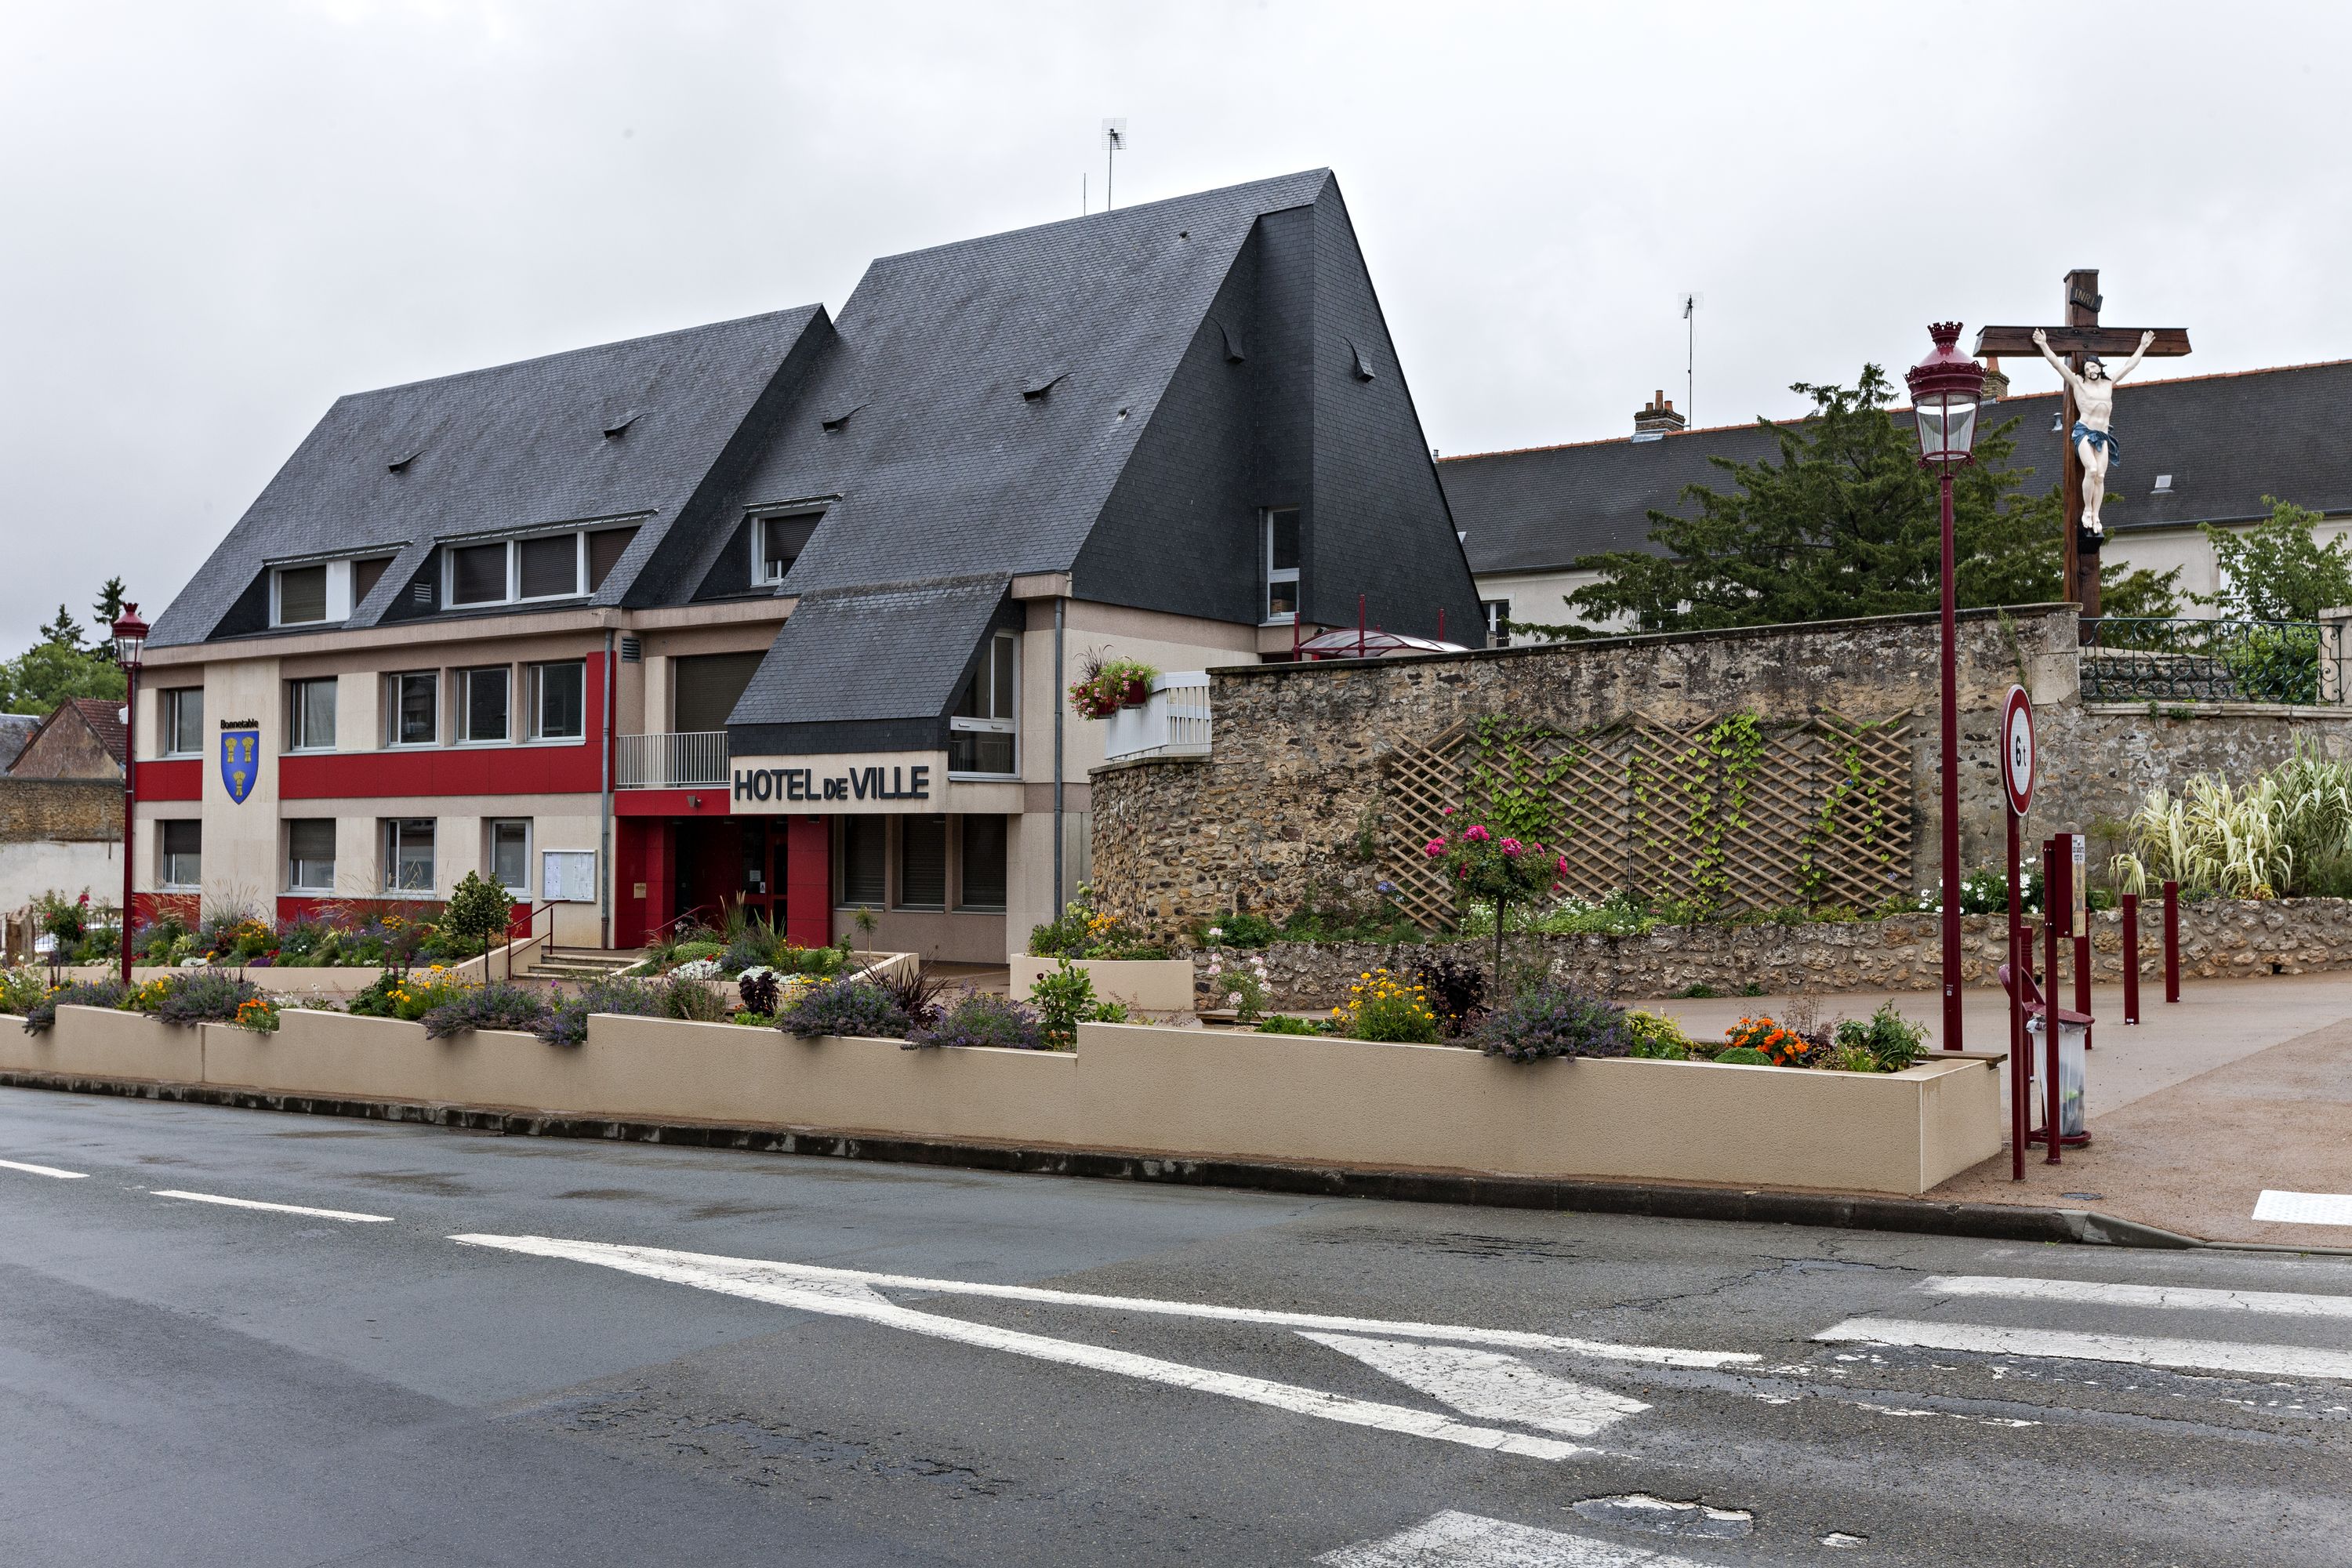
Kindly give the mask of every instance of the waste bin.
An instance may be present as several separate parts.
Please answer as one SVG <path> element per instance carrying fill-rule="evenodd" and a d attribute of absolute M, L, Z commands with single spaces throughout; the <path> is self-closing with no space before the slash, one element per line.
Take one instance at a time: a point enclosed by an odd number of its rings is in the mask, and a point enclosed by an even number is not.
<path fill-rule="evenodd" d="M 2072 1143 L 2085 1139 L 2084 1098 L 2086 1063 L 2086 1026 L 2063 1020 L 2059 1022 L 2058 1055 L 2059 1131 L 2062 1140 Z M 2030 1104 L 2040 1110 L 2047 1105 L 2046 1072 L 2048 1053 L 2043 1016 L 2029 1018 L 2026 1026 L 2030 1037 L 2028 1058 L 2031 1075 Z"/>

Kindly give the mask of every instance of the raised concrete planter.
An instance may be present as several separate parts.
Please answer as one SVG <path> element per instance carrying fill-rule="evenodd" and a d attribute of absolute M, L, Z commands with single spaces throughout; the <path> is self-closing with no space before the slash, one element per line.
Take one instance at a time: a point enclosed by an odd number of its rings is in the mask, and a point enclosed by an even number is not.
<path fill-rule="evenodd" d="M 1189 958 L 1150 961 L 1073 960 L 1073 966 L 1089 974 L 1097 998 L 1120 1001 L 1131 1008 L 1152 1013 L 1190 1012 L 1194 1005 L 1193 965 Z M 1016 999 L 1025 998 L 1035 979 L 1056 969 L 1057 960 L 1023 954 L 1011 958 L 1011 994 Z"/>
<path fill-rule="evenodd" d="M 613 1121 L 799 1129 L 1027 1148 L 1059 1147 L 1178 1157 L 1541 1178 L 1621 1178 L 1915 1195 L 1999 1152 L 2002 1131 L 1997 1058 L 1936 1058 L 1893 1076 L 1632 1059 L 1507 1062 L 1463 1049 L 1147 1026 L 1083 1025 L 1076 1053 L 905 1049 L 892 1039 L 798 1039 L 769 1029 L 598 1016 L 581 1047 L 551 1047 L 525 1034 L 490 1031 L 431 1041 L 419 1025 L 294 1010 L 273 1036 L 216 1024 L 181 1029 L 145 1016 L 69 1006 L 44 1037 L 0 1023 L 0 1071 L 207 1086 L 319 1099 L 454 1106 Z"/>

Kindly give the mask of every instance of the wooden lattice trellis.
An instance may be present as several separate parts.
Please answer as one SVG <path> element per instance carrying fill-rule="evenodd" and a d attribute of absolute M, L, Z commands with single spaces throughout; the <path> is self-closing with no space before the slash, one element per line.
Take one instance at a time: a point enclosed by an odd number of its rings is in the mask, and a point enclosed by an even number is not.
<path fill-rule="evenodd" d="M 1477 808 L 1475 779 L 1482 759 L 1489 770 L 1516 763 L 1521 774 L 1546 781 L 1561 831 L 1555 846 L 1569 862 L 1564 891 L 1594 901 L 1628 889 L 1731 910 L 1843 905 L 1873 910 L 1908 888 L 1911 858 L 1910 787 L 1912 762 L 1905 719 L 1866 724 L 1829 713 L 1800 724 L 1755 726 L 1761 752 L 1735 767 L 1710 741 L 1722 733 L 1720 720 L 1679 729 L 1636 720 L 1577 733 L 1514 728 L 1484 741 L 1475 722 L 1457 724 L 1426 743 L 1400 746 L 1387 762 L 1387 875 L 1406 914 L 1427 927 L 1447 929 L 1457 917 L 1452 886 L 1420 847 L 1445 832 L 1444 806 Z M 1744 826 L 1709 835 L 1704 826 L 1735 819 Z"/>

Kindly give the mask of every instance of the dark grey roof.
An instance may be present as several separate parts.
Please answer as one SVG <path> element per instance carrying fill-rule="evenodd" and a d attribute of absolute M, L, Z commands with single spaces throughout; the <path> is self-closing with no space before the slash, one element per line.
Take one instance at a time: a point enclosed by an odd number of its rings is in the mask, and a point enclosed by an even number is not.
<path fill-rule="evenodd" d="M 804 334 L 823 318 L 822 307 L 807 306 L 340 397 L 155 625 L 151 640 L 159 646 L 205 641 L 268 562 L 383 547 L 400 554 L 347 625 L 370 626 L 401 593 L 438 537 L 645 513 L 641 534 L 595 598 L 616 603 Z M 620 435 L 603 433 L 635 413 Z"/>
<path fill-rule="evenodd" d="M 44 715 L 0 713 L 0 769 L 5 769 L 16 760 L 30 738 L 44 721 Z"/>
<path fill-rule="evenodd" d="M 869 268 L 835 322 L 838 337 L 742 492 L 747 506 L 828 495 L 842 497 L 793 569 L 784 591 L 803 594 L 897 582 L 1069 570 L 1252 228 L 1265 214 L 1313 205 L 1331 176 L 1317 170 L 877 259 Z M 855 408 L 837 431 L 823 423 Z"/>
<path fill-rule="evenodd" d="M 1006 600 L 1006 583 L 990 576 L 892 588 L 838 590 L 803 595 L 746 688 L 729 721 L 738 752 L 829 750 L 822 732 L 831 726 L 856 725 L 841 747 L 931 743 L 989 626 Z"/>
<path fill-rule="evenodd" d="M 2352 448 L 2342 439 L 2346 410 L 2352 407 L 2352 361 L 2123 384 L 2115 422 L 2124 464 L 2112 471 L 2105 519 L 2111 531 L 2177 528 L 2268 515 L 2261 498 L 2269 494 L 2326 512 L 2352 511 Z M 1652 547 L 1647 541 L 1650 509 L 1685 514 L 1680 490 L 1690 481 L 1721 488 L 1728 478 L 1706 460 L 1714 455 L 1750 463 L 1772 453 L 1770 434 L 1751 426 L 1700 430 L 1640 443 L 1623 439 L 1445 458 L 1438 468 L 1473 569 L 1482 574 L 1557 569 L 1587 553 Z M 2028 488 L 2045 490 L 2060 474 L 2063 437 L 2053 428 L 2060 398 L 2053 392 L 2011 396 L 1986 411 L 1990 423 L 2017 419 L 2015 468 L 2032 470 Z M 2153 493 L 2159 474 L 2173 478 L 2169 495 Z"/>

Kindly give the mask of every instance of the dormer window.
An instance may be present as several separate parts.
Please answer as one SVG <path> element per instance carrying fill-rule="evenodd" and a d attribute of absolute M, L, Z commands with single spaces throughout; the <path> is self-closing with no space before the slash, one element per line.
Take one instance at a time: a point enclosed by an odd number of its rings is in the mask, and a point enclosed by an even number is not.
<path fill-rule="evenodd" d="M 950 775 L 1011 776 L 1016 773 L 1016 720 L 1015 716 L 1017 639 L 1013 632 L 995 632 L 984 645 L 972 677 L 960 695 L 950 718 L 949 770 Z"/>
<path fill-rule="evenodd" d="M 373 557 L 361 560 L 339 560 L 276 568 L 271 573 L 270 625 L 275 627 L 294 627 L 340 623 L 349 619 L 354 608 L 377 584 L 391 558 Z"/>
<path fill-rule="evenodd" d="M 803 552 L 823 514 L 819 513 L 794 513 L 752 519 L 752 582 L 755 586 L 773 586 L 781 584 L 800 554 Z"/>
<path fill-rule="evenodd" d="M 595 590 L 626 548 L 634 528 L 593 531 L 575 531 L 476 544 L 453 544 L 444 549 L 443 575 L 446 604 L 454 608 L 530 603 L 577 597 Z"/>
<path fill-rule="evenodd" d="M 276 613 L 275 625 L 289 626 L 328 621 L 328 567 L 323 563 L 310 566 L 280 570 L 277 574 Z"/>

